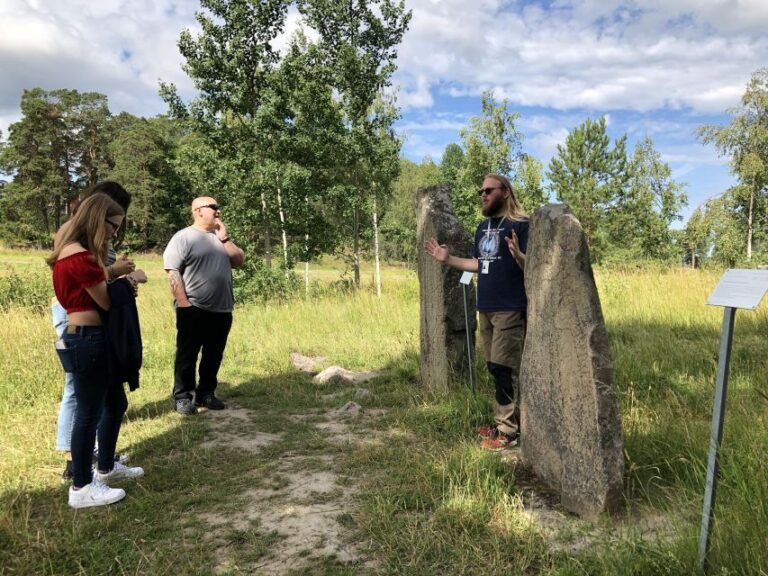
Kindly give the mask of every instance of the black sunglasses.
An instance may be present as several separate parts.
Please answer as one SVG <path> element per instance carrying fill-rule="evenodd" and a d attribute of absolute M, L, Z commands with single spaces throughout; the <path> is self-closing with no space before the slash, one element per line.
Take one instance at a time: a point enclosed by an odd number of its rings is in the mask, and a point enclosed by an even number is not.
<path fill-rule="evenodd" d="M 210 208 L 215 211 L 217 211 L 221 210 L 222 206 L 218 204 L 209 204 L 205 205 L 199 206 L 195 209 Z"/>
<path fill-rule="evenodd" d="M 481 196 L 486 195 L 490 195 L 494 190 L 499 189 L 504 189 L 501 187 L 489 187 L 487 188 L 483 188 L 478 190 L 478 195 Z"/>
<path fill-rule="evenodd" d="M 120 225 L 115 223 L 107 218 L 105 218 L 105 222 L 111 225 L 115 231 L 119 229 L 120 227 Z"/>

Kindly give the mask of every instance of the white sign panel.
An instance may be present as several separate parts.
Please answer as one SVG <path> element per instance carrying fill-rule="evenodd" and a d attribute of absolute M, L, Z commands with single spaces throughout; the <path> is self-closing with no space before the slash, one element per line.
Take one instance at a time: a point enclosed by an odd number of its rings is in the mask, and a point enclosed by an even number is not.
<path fill-rule="evenodd" d="M 474 273 L 465 271 L 462 275 L 460 279 L 460 284 L 469 285 L 472 279 Z"/>
<path fill-rule="evenodd" d="M 755 310 L 768 289 L 768 270 L 727 269 L 708 299 L 707 304 L 712 305 Z"/>

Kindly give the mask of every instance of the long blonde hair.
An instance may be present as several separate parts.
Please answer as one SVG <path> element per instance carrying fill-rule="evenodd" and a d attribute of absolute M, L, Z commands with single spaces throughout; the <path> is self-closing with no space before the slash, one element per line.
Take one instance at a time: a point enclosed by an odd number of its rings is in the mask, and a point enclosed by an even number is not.
<path fill-rule="evenodd" d="M 94 258 L 101 267 L 105 266 L 109 242 L 111 237 L 107 232 L 106 227 L 108 218 L 116 216 L 125 216 L 125 211 L 119 204 L 103 193 L 96 193 L 86 198 L 81 202 L 50 256 L 45 260 L 52 268 L 64 247 L 75 242 L 80 243 Z"/>
<path fill-rule="evenodd" d="M 507 177 L 497 174 L 491 173 L 485 175 L 483 179 L 488 178 L 496 180 L 502 187 L 509 191 L 509 195 L 505 198 L 505 207 L 504 214 L 507 219 L 514 221 L 521 221 L 529 219 L 527 215 L 523 210 L 522 207 L 516 196 L 513 186 Z"/>

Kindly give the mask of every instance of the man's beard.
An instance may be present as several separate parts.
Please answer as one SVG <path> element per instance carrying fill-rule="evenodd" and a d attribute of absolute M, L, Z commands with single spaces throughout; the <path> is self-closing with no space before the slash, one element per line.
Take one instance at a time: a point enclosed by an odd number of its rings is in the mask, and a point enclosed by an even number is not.
<path fill-rule="evenodd" d="M 483 216 L 487 217 L 491 217 L 496 216 L 503 210 L 504 206 L 504 198 L 496 195 L 487 205 L 482 208 L 482 212 Z"/>

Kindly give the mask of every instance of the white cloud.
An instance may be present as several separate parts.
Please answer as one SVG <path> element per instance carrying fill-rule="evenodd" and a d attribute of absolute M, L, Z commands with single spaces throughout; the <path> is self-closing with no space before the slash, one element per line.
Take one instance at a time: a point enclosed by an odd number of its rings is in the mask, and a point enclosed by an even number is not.
<path fill-rule="evenodd" d="M 112 111 L 126 110 L 135 114 L 152 115 L 165 111 L 165 106 L 157 95 L 159 79 L 176 83 L 183 94 L 190 94 L 193 86 L 181 69 L 182 59 L 175 44 L 183 27 L 197 28 L 192 14 L 199 5 L 191 0 L 111 0 L 96 2 L 88 0 L 69 0 L 62 2 L 7 0 L 0 7 L 0 119 L 13 118 L 17 112 L 23 90 L 35 87 L 47 89 L 72 88 L 82 91 L 95 91 L 108 94 Z M 8 126 L 4 123 L 0 128 L 5 134 Z"/>
<path fill-rule="evenodd" d="M 540 5 L 494 2 L 468 3 L 458 0 L 412 0 L 413 20 L 400 51 L 399 65 L 404 72 L 398 77 L 407 93 L 415 89 L 415 79 L 427 77 L 432 85 L 445 85 L 452 96 L 478 95 L 483 89 L 495 88 L 498 97 L 506 97 L 515 104 L 567 110 L 576 108 L 650 111 L 654 110 L 688 108 L 705 113 L 718 112 L 736 103 L 751 73 L 768 60 L 768 42 L 763 31 L 768 27 L 768 3 L 756 0 L 711 1 L 685 0 L 676 2 L 649 0 L 639 5 L 610 1 L 556 1 L 546 9 Z"/>
<path fill-rule="evenodd" d="M 416 88 L 412 91 L 404 90 L 399 93 L 397 99 L 398 105 L 404 109 L 415 108 L 428 108 L 432 106 L 434 102 L 430 89 L 429 82 L 425 76 L 419 75 L 416 81 Z"/>

